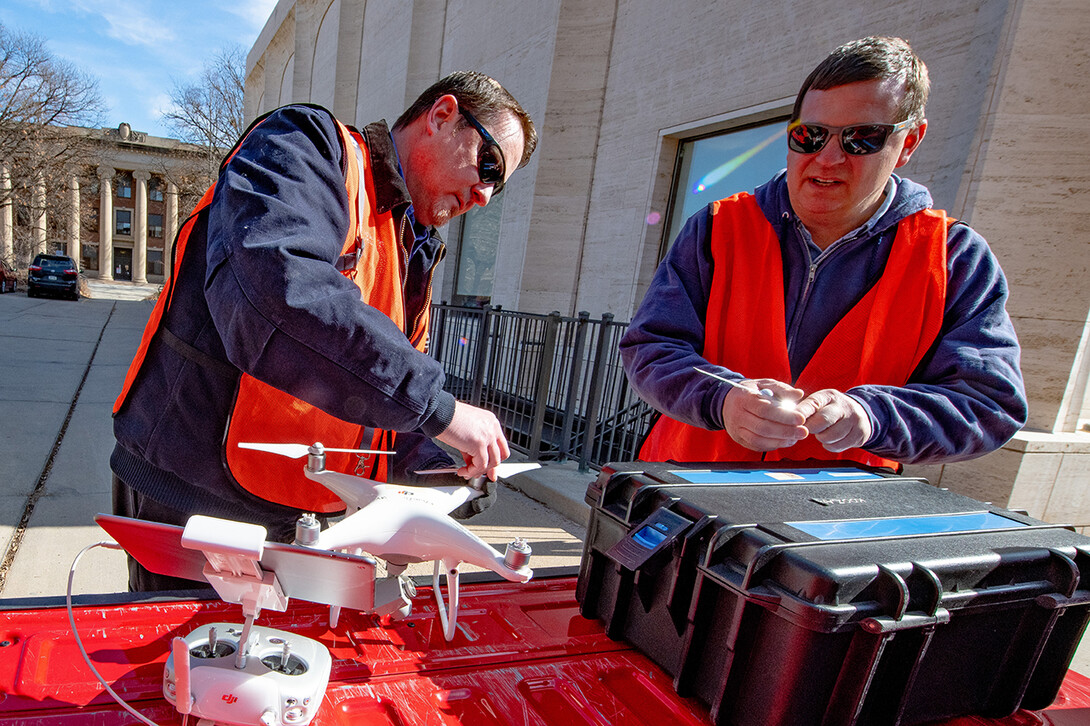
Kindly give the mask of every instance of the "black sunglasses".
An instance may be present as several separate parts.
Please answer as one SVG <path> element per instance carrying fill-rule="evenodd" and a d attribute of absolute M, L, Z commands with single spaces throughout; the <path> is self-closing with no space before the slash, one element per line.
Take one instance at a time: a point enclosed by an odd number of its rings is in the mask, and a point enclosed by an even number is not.
<path fill-rule="evenodd" d="M 788 146 L 793 151 L 804 154 L 811 154 L 819 152 L 833 136 L 839 134 L 841 147 L 847 155 L 869 155 L 881 151 L 890 135 L 912 125 L 913 121 L 907 120 L 894 124 L 863 124 L 841 127 L 831 127 L 814 124 L 795 122 L 790 125 L 788 131 Z"/>
<path fill-rule="evenodd" d="M 479 121 L 468 111 L 460 108 L 459 110 L 462 115 L 475 129 L 483 140 L 483 144 L 478 153 L 477 167 L 480 183 L 493 185 L 492 196 L 500 194 L 504 187 L 505 181 L 505 161 L 501 147 Z"/>

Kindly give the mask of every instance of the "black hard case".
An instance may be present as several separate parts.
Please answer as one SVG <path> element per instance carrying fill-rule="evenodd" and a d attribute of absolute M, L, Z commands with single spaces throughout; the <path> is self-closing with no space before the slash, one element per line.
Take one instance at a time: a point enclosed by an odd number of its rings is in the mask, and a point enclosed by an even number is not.
<path fill-rule="evenodd" d="M 591 510 L 577 592 L 583 615 L 604 621 L 609 636 L 631 643 L 672 674 L 677 691 L 707 703 L 717 724 L 768 726 L 803 724 L 912 724 L 964 714 L 1007 715 L 1019 708 L 1042 708 L 1054 700 L 1090 615 L 1090 540 L 1070 530 L 881 470 L 859 468 L 824 483 L 690 484 L 674 472 L 727 467 L 636 462 L 608 464 L 586 491 Z M 820 540 L 786 523 L 863 520 L 991 512 L 1011 525 L 980 531 Z M 784 463 L 760 468 L 802 472 L 829 467 Z M 648 531 L 664 538 L 661 542 L 641 542 L 637 536 Z"/>

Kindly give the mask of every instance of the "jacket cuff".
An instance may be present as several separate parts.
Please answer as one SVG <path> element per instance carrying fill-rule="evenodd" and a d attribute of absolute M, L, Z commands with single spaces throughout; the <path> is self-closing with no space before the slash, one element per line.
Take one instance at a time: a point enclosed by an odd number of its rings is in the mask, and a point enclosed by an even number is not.
<path fill-rule="evenodd" d="M 724 385 L 717 385 L 712 388 L 710 395 L 706 396 L 702 402 L 704 419 L 711 425 L 704 426 L 712 430 L 720 430 L 725 429 L 725 423 L 723 419 L 723 403 L 731 387 Z"/>
<path fill-rule="evenodd" d="M 437 404 L 431 416 L 422 423 L 420 429 L 423 434 L 433 438 L 443 433 L 449 426 L 453 419 L 456 401 L 453 395 L 446 391 L 440 391 L 437 397 Z"/>

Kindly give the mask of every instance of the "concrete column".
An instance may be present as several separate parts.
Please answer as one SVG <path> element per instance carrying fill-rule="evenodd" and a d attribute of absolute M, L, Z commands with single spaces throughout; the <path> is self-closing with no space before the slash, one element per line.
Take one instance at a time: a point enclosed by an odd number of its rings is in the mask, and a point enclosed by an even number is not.
<path fill-rule="evenodd" d="M 99 277 L 105 279 L 113 279 L 113 260 L 112 249 L 113 225 L 112 182 L 116 172 L 114 168 L 107 166 L 99 166 L 97 171 L 100 181 L 99 238 Z"/>
<path fill-rule="evenodd" d="M 81 236 L 80 213 L 80 183 L 77 175 L 73 171 L 69 178 L 68 243 L 69 255 L 75 262 L 78 270 L 81 266 Z"/>
<path fill-rule="evenodd" d="M 0 256 L 13 264 L 17 264 L 14 258 L 14 224 L 12 196 L 12 186 L 9 167 L 7 163 L 0 163 Z"/>
<path fill-rule="evenodd" d="M 312 98 L 312 74 L 314 66 L 315 44 L 322 19 L 329 6 L 327 2 L 294 2 L 295 29 L 294 36 L 294 61 L 290 69 L 292 73 L 288 95 L 292 102 L 310 102 Z M 286 103 L 282 95 L 281 103 Z"/>
<path fill-rule="evenodd" d="M 169 279 L 171 272 L 171 263 L 174 243 L 178 230 L 178 189 L 176 184 L 172 182 L 167 182 L 166 190 L 163 232 L 164 237 L 163 248 L 164 280 Z"/>
<path fill-rule="evenodd" d="M 355 119 L 358 100 L 361 51 L 363 47 L 363 21 L 365 14 L 366 0 L 340 0 L 340 13 L 336 46 L 335 89 L 333 103 L 334 114 L 339 118 Z"/>
<path fill-rule="evenodd" d="M 610 299 L 613 288 L 604 285 L 617 264 L 630 264 L 619 248 L 601 249 L 590 232 L 591 190 L 598 191 L 599 154 L 603 146 L 602 115 L 610 82 L 613 32 L 621 4 L 579 0 L 562 0 L 552 52 L 544 113 L 538 121 L 538 131 L 550 141 L 535 155 L 538 166 L 532 192 L 535 199 L 549 199 L 549 203 L 532 205 L 526 237 L 512 235 L 506 222 L 501 227 L 495 260 L 493 301 L 515 301 L 519 310 L 558 310 L 569 316 L 582 309 L 621 309 L 629 303 Z M 583 296 L 595 299 L 595 307 L 584 307 Z M 507 194 L 504 204 L 524 205 Z M 583 260 L 596 259 L 597 267 L 588 267 Z"/>
<path fill-rule="evenodd" d="M 133 177 L 136 181 L 135 196 L 135 216 L 133 234 L 134 238 L 133 273 L 133 283 L 146 284 L 147 237 L 147 206 L 148 182 L 151 177 L 150 172 L 143 170 L 133 171 Z"/>
<path fill-rule="evenodd" d="M 40 173 L 36 178 L 32 193 L 31 213 L 32 217 L 32 255 L 47 252 L 47 229 L 46 190 L 44 178 Z"/>
<path fill-rule="evenodd" d="M 407 108 L 419 94 L 442 76 L 444 39 L 447 12 L 445 0 L 418 0 L 412 3 L 411 31 L 407 59 L 405 91 L 403 108 Z M 368 95 L 368 89 L 364 87 L 359 93 L 359 101 L 363 102 Z M 370 115 L 362 109 L 357 109 L 363 119 Z M 374 52 L 364 50 L 365 64 L 368 52 Z M 368 48 L 365 41 L 364 48 Z"/>

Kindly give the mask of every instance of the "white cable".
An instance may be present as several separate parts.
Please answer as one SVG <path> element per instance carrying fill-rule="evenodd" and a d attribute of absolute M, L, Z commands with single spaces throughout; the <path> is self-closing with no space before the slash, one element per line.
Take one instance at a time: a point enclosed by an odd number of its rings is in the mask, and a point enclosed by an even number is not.
<path fill-rule="evenodd" d="M 88 666 L 99 682 L 116 702 L 139 720 L 149 726 L 159 726 L 156 722 L 152 721 L 137 711 L 122 699 L 105 680 L 93 664 L 87 652 L 77 631 L 74 618 L 72 603 L 72 589 L 75 570 L 78 563 L 84 553 L 96 547 L 104 547 L 109 549 L 122 550 L 121 546 L 116 543 L 104 541 L 86 546 L 77 554 L 72 564 L 69 575 L 66 596 L 67 612 L 71 628 L 80 652 Z"/>

